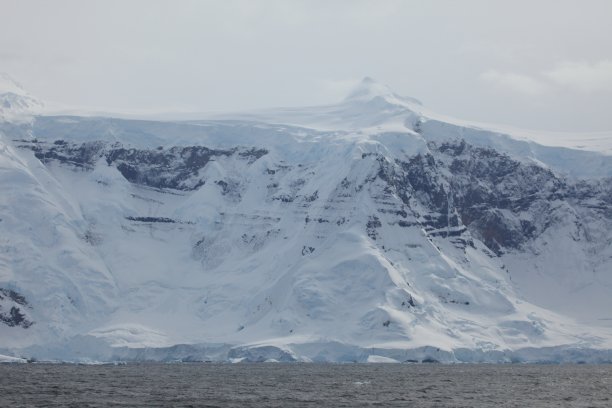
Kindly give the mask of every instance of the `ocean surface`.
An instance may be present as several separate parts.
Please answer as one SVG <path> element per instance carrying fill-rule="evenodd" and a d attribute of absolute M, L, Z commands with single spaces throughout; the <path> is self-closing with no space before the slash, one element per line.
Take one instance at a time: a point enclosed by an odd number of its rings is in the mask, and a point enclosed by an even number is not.
<path fill-rule="evenodd" d="M 80 365 L 56 364 L 0 364 L 0 407 L 160 407 L 361 407 L 370 406 L 393 407 L 612 407 L 612 365 L 473 365 L 407 364 L 279 364 L 271 363 L 237 364 L 184 363 L 176 364 Z"/>

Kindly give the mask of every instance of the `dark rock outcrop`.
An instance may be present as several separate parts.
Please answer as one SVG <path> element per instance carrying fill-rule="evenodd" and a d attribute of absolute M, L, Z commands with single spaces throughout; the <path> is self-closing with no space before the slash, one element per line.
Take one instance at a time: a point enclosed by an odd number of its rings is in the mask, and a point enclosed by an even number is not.
<path fill-rule="evenodd" d="M 12 290 L 4 288 L 0 288 L 0 322 L 10 327 L 21 327 L 25 329 L 29 328 L 34 322 L 29 319 L 24 309 L 30 308 L 24 296 Z"/>
<path fill-rule="evenodd" d="M 63 140 L 56 140 L 51 143 L 34 140 L 20 140 L 20 147 L 32 150 L 37 158 L 44 163 L 56 162 L 87 170 L 92 169 L 98 160 L 104 158 L 109 166 L 115 166 L 125 179 L 133 183 L 159 189 L 171 189 L 187 191 L 195 190 L 204 185 L 205 181 L 198 173 L 210 162 L 220 157 L 227 157 L 235 155 L 241 160 L 245 160 L 250 164 L 268 153 L 266 149 L 250 148 L 235 148 L 227 150 L 217 149 L 212 149 L 202 146 L 192 146 L 150 149 L 141 149 L 123 146 L 117 143 L 110 145 L 102 141 L 79 143 L 70 143 Z"/>

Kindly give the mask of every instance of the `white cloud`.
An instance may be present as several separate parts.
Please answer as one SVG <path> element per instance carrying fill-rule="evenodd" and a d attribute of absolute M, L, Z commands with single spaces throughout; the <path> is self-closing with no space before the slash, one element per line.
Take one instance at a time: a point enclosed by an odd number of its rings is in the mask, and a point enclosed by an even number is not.
<path fill-rule="evenodd" d="M 508 90 L 532 96 L 541 94 L 546 91 L 547 88 L 546 84 L 539 80 L 530 76 L 509 72 L 501 72 L 494 70 L 490 70 L 481 74 L 481 78 L 487 82 L 492 84 L 502 89 Z"/>
<path fill-rule="evenodd" d="M 584 92 L 612 91 L 612 60 L 605 60 L 592 64 L 585 62 L 563 62 L 550 71 L 544 72 L 544 76 L 553 82 L 558 85 L 567 87 L 577 91 Z"/>
<path fill-rule="evenodd" d="M 318 92 L 325 96 L 326 99 L 332 101 L 340 100 L 347 96 L 360 82 L 362 80 L 358 79 L 335 80 L 331 79 L 323 79 L 319 80 L 315 80 L 314 85 Z"/>

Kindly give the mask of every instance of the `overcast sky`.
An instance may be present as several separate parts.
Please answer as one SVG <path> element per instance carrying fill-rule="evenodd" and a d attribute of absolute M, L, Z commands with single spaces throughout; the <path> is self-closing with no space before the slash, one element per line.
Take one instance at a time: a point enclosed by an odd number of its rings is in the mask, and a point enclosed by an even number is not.
<path fill-rule="evenodd" d="M 398 93 L 420 99 L 431 110 L 464 119 L 505 124 L 536 129 L 584 131 L 612 130 L 612 0 L 523 0 L 323 1 L 273 0 L 165 1 L 143 0 L 55 1 L 0 0 L 0 71 L 9 74 L 40 99 L 72 105 L 122 110 L 129 109 L 223 111 L 278 106 L 293 106 L 329 103 L 342 99 L 354 83 L 366 75 L 388 85 Z"/>

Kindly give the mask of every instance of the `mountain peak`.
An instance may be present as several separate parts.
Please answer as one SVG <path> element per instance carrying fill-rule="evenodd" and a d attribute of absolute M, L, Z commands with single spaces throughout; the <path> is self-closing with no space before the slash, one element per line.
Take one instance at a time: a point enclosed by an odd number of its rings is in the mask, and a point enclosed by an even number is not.
<path fill-rule="evenodd" d="M 385 85 L 366 75 L 361 81 L 349 94 L 345 99 L 345 101 L 356 102 L 360 101 L 363 102 L 369 101 L 376 98 L 382 98 L 389 102 L 397 102 L 397 101 L 421 104 L 417 99 L 401 96 L 395 93 L 391 88 Z"/>
<path fill-rule="evenodd" d="M 345 99 L 348 101 L 361 101 L 370 100 L 376 97 L 388 97 L 394 95 L 393 91 L 387 86 L 376 81 L 373 78 L 365 76 L 362 80 L 349 94 Z"/>
<path fill-rule="evenodd" d="M 44 105 L 41 101 L 31 95 L 16 81 L 12 77 L 5 73 L 0 72 L 0 121 L 5 120 L 12 120 L 21 117 L 28 116 L 40 110 Z"/>
<path fill-rule="evenodd" d="M 11 93 L 18 95 L 27 95 L 27 93 L 22 86 L 9 75 L 3 72 L 0 72 L 0 94 Z"/>

